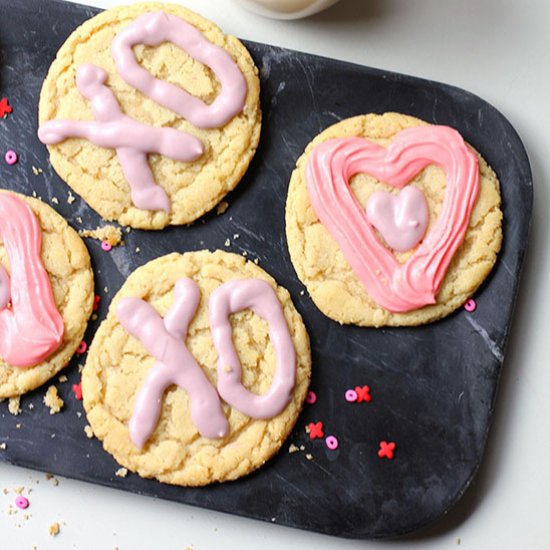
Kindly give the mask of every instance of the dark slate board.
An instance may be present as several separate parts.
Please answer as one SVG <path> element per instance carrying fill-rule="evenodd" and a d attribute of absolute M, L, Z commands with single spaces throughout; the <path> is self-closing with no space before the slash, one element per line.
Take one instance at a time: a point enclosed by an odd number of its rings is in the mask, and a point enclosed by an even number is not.
<path fill-rule="evenodd" d="M 103 296 L 98 317 L 104 317 L 111 297 L 132 270 L 155 257 L 174 251 L 223 248 L 226 237 L 241 234 L 228 250 L 247 253 L 289 290 L 311 334 L 314 367 L 312 385 L 319 397 L 317 405 L 307 407 L 279 455 L 257 472 L 239 481 L 200 489 L 171 487 L 130 475 L 125 480 L 114 476 L 117 466 L 98 441 L 84 437 L 85 415 L 76 416 L 83 406 L 72 396 L 71 385 L 79 380 L 76 358 L 66 372 L 70 382 L 57 385 L 67 406 L 61 415 L 49 416 L 41 403 L 44 388 L 22 398 L 23 413 L 13 418 L 1 404 L 0 441 L 8 444 L 0 460 L 117 488 L 286 525 L 345 537 L 372 538 L 395 536 L 418 529 L 444 514 L 463 494 L 480 463 L 491 418 L 529 230 L 532 205 L 532 184 L 528 159 L 520 139 L 508 121 L 490 105 L 470 93 L 446 85 L 255 43 L 246 43 L 261 71 L 264 126 L 260 148 L 243 182 L 229 197 L 230 208 L 222 217 L 211 214 L 188 228 L 173 228 L 160 232 L 133 231 L 125 236 L 126 246 L 105 254 L 96 241 L 88 241 L 96 272 L 98 293 Z M 475 297 L 479 307 L 472 315 L 461 309 L 444 320 L 421 328 L 380 330 L 338 326 L 318 312 L 297 279 L 289 259 L 284 234 L 284 208 L 289 177 L 296 160 L 312 137 L 335 121 L 361 113 L 398 111 L 457 128 L 494 168 L 501 180 L 505 220 L 504 246 L 492 275 Z M 95 9 L 50 0 L 0 0 L 0 94 L 10 99 L 15 112 L 0 122 L 0 154 L 13 147 L 20 155 L 20 162 L 12 168 L 0 161 L 1 185 L 30 195 L 34 189 L 44 200 L 59 199 L 53 206 L 78 229 L 77 216 L 82 216 L 84 227 L 96 227 L 102 220 L 79 198 L 68 206 L 66 185 L 53 172 L 45 149 L 35 137 L 40 85 L 59 46 L 77 25 L 99 11 Z M 326 431 L 339 437 L 340 449 L 331 453 L 320 440 L 310 442 L 303 429 L 307 422 L 324 420 Z M 345 403 L 344 390 L 359 384 L 370 384 L 374 401 L 365 405 Z M 377 458 L 379 440 L 396 440 L 398 447 L 394 461 Z M 288 443 L 303 444 L 314 460 L 307 460 L 304 453 L 288 454 Z M 100 320 L 91 323 L 86 338 L 89 342 Z M 31 166 L 43 168 L 43 174 L 34 176 Z"/>

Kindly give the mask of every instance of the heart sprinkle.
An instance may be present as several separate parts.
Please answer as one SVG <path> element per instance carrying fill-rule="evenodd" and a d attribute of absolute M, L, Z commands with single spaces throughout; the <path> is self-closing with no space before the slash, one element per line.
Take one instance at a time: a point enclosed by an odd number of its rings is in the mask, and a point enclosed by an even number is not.
<path fill-rule="evenodd" d="M 375 302 L 387 310 L 396 313 L 412 311 L 434 303 L 450 263 L 465 237 L 470 217 L 479 193 L 479 173 L 477 156 L 468 147 L 459 133 L 450 127 L 433 125 L 408 128 L 400 132 L 387 149 L 366 139 L 358 137 L 330 139 L 316 146 L 311 153 L 306 168 L 307 189 L 312 206 L 319 220 L 337 242 L 354 272 Z M 370 223 L 364 208 L 356 199 L 349 185 L 350 178 L 359 173 L 366 173 L 397 189 L 402 189 L 422 170 L 431 163 L 443 167 L 447 183 L 441 213 L 417 249 L 406 262 L 400 263 L 391 251 L 380 240 L 375 229 Z"/>

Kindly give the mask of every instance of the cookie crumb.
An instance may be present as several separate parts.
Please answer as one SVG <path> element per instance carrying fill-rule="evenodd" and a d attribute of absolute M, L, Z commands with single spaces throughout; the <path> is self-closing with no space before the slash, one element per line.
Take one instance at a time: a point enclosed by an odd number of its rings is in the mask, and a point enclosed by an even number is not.
<path fill-rule="evenodd" d="M 98 227 L 93 230 L 79 230 L 78 233 L 81 237 L 89 238 L 93 238 L 103 242 L 103 241 L 107 242 L 110 246 L 119 246 L 122 242 L 122 232 L 121 228 L 110 225 L 104 225 L 106 226 Z"/>
<path fill-rule="evenodd" d="M 236 233 L 233 235 L 233 239 L 236 240 L 240 238 L 240 234 Z"/>
<path fill-rule="evenodd" d="M 121 478 L 125 478 L 126 477 L 128 473 L 128 469 L 123 467 L 121 468 L 119 468 L 115 473 L 116 476 Z"/>
<path fill-rule="evenodd" d="M 46 480 L 52 481 L 51 482 L 53 486 L 57 486 L 59 485 L 59 481 L 54 475 L 50 473 L 46 473 L 45 476 Z"/>
<path fill-rule="evenodd" d="M 57 205 L 59 204 L 59 200 L 55 197 L 52 197 L 51 201 L 52 203 Z"/>
<path fill-rule="evenodd" d="M 461 545 L 461 538 L 459 537 L 457 537 L 455 543 L 456 541 L 456 545 L 459 546 Z"/>
<path fill-rule="evenodd" d="M 64 401 L 59 397 L 57 389 L 53 384 L 48 389 L 46 393 L 43 398 L 43 402 L 50 410 L 50 415 L 53 415 L 59 413 L 64 405 Z"/>
<path fill-rule="evenodd" d="M 136 247 L 135 251 L 136 253 L 140 253 L 141 250 L 140 247 Z"/>
<path fill-rule="evenodd" d="M 51 524 L 49 527 L 49 535 L 53 537 L 58 535 L 60 531 L 60 527 L 58 522 Z"/>
<path fill-rule="evenodd" d="M 299 449 L 301 450 L 299 451 L 303 451 L 305 450 L 305 446 L 304 445 L 300 445 Z"/>
<path fill-rule="evenodd" d="M 248 256 L 248 252 L 247 251 L 243 251 L 242 253 L 243 257 L 244 257 Z"/>
<path fill-rule="evenodd" d="M 34 405 L 33 403 L 29 403 L 28 408 L 30 409 L 28 410 L 32 410 L 34 409 Z"/>
<path fill-rule="evenodd" d="M 94 434 L 92 429 L 90 425 L 86 425 L 84 428 L 84 431 L 87 437 L 88 438 L 90 439 L 94 437 Z"/>
<path fill-rule="evenodd" d="M 8 445 L 4 442 L 3 442 L 1 443 L 0 444 L 0 450 L 6 450 L 7 446 Z"/>
<path fill-rule="evenodd" d="M 33 165 L 32 167 L 32 171 L 35 176 L 39 175 L 43 173 L 43 170 L 40 168 Z"/>
<path fill-rule="evenodd" d="M 79 224 L 82 224 L 83 222 L 81 217 L 79 215 L 78 217 L 77 215 L 76 220 Z"/>
<path fill-rule="evenodd" d="M 227 247 L 229 247 L 231 244 L 230 240 L 231 239 L 227 238 L 224 244 Z"/>
<path fill-rule="evenodd" d="M 32 194 L 33 198 L 37 198 L 37 196 L 36 191 L 33 191 Z"/>
<path fill-rule="evenodd" d="M 20 398 L 19 396 L 17 397 L 13 397 L 9 399 L 8 406 L 8 410 L 12 415 L 16 416 L 20 414 L 21 412 L 20 402 Z"/>
<path fill-rule="evenodd" d="M 257 266 L 259 264 L 259 260 L 260 259 L 256 258 L 255 257 L 254 262 Z"/>
<path fill-rule="evenodd" d="M 67 376 L 63 375 L 61 375 L 58 379 L 60 383 L 64 383 L 67 382 L 68 379 Z"/>
<path fill-rule="evenodd" d="M 70 192 L 72 191 L 68 191 L 67 203 L 70 205 L 76 200 L 76 197 Z"/>
<path fill-rule="evenodd" d="M 216 208 L 216 213 L 218 216 L 224 213 L 228 209 L 229 205 L 227 201 L 223 201 L 219 203 Z"/>
<path fill-rule="evenodd" d="M 300 294 L 302 297 L 305 293 L 305 291 L 303 290 L 302 291 L 301 289 Z"/>
<path fill-rule="evenodd" d="M 295 453 L 299 451 L 299 449 L 295 444 L 291 443 L 288 450 L 289 454 Z"/>
<path fill-rule="evenodd" d="M 16 429 L 20 429 L 22 425 L 21 423 L 17 423 L 16 425 Z"/>
<path fill-rule="evenodd" d="M 312 460 L 313 458 L 313 457 L 310 453 L 306 453 L 305 457 L 306 457 L 307 460 Z"/>

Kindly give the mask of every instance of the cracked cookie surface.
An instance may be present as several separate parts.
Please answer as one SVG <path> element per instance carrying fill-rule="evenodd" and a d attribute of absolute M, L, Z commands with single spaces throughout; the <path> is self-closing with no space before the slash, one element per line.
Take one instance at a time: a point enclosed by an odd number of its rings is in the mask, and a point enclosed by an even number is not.
<path fill-rule="evenodd" d="M 183 254 L 174 253 L 149 262 L 132 273 L 113 300 L 106 319 L 99 328 L 89 351 L 82 379 L 84 404 L 89 422 L 96 437 L 103 441 L 104 448 L 123 466 L 143 477 L 154 477 L 163 482 L 180 485 L 196 486 L 238 478 L 261 466 L 278 450 L 292 429 L 301 410 L 309 384 L 311 364 L 309 339 L 301 317 L 295 308 L 287 291 L 281 287 L 260 267 L 238 255 L 221 251 L 200 251 Z M 222 402 L 223 411 L 230 425 L 227 437 L 217 440 L 201 437 L 191 418 L 189 397 L 182 389 L 171 385 L 164 395 L 160 420 L 150 439 L 141 450 L 134 446 L 130 438 L 128 425 L 133 411 L 135 397 L 155 359 L 148 353 L 140 341 L 128 334 L 116 318 L 115 309 L 121 298 L 132 296 L 148 301 L 163 317 L 173 303 L 174 285 L 182 277 L 189 277 L 200 287 L 201 297 L 198 309 L 189 327 L 186 345 L 211 383 L 215 386 L 218 355 L 213 345 L 207 311 L 208 297 L 215 288 L 231 279 L 254 278 L 266 281 L 274 289 L 283 309 L 296 352 L 296 381 L 291 401 L 280 415 L 268 420 L 253 419 Z M 234 342 L 242 365 L 242 381 L 247 390 L 263 395 L 270 387 L 275 368 L 275 353 L 269 338 L 267 323 L 248 309 L 230 316 Z"/>
<path fill-rule="evenodd" d="M 286 207 L 286 236 L 292 262 L 299 278 L 303 282 L 316 306 L 328 317 L 340 323 L 364 326 L 412 326 L 427 323 L 444 317 L 462 305 L 477 289 L 488 275 L 496 261 L 502 240 L 502 218 L 499 182 L 493 170 L 478 153 L 480 180 L 480 192 L 470 220 L 463 244 L 454 255 L 437 297 L 437 303 L 405 313 L 392 313 L 376 304 L 353 271 L 331 234 L 320 222 L 312 207 L 306 187 L 305 168 L 311 152 L 316 145 L 333 138 L 359 136 L 386 147 L 401 130 L 428 123 L 400 113 L 386 113 L 382 115 L 370 114 L 344 120 L 326 129 L 310 143 L 298 161 L 290 181 Z M 428 165 L 410 183 L 422 190 L 428 204 L 429 216 L 428 233 L 440 213 L 445 192 L 445 173 L 437 165 Z M 366 174 L 358 174 L 350 179 L 350 187 L 360 204 L 365 204 L 374 191 L 386 191 L 396 194 L 396 190 Z M 403 263 L 414 253 L 414 249 L 405 253 L 395 253 L 397 259 Z"/>
<path fill-rule="evenodd" d="M 9 192 L 26 202 L 37 216 L 42 232 L 42 242 L 41 257 L 50 281 L 56 306 L 63 320 L 64 326 L 63 340 L 59 348 L 40 364 L 27 368 L 19 368 L 6 364 L 0 357 L 0 398 L 19 396 L 42 385 L 67 365 L 83 338 L 93 306 L 94 294 L 94 279 L 88 252 L 82 240 L 63 218 L 48 205 L 37 199 Z M 0 263 L 9 273 L 9 262 L 5 248 L 0 239 Z"/>
<path fill-rule="evenodd" d="M 179 225 L 191 223 L 218 204 L 227 193 L 235 188 L 245 173 L 258 145 L 261 125 L 258 72 L 248 51 L 235 37 L 225 35 L 216 25 L 182 6 L 151 2 L 115 8 L 97 15 L 76 29 L 59 50 L 42 87 L 39 106 L 39 123 L 54 119 L 92 120 L 90 103 L 82 97 L 76 86 L 76 71 L 83 63 L 93 63 L 108 72 L 107 84 L 116 97 L 124 114 L 146 125 L 174 128 L 189 133 L 201 140 L 205 148 L 204 154 L 194 162 L 179 162 L 154 154 L 147 156 L 154 180 L 166 191 L 171 203 L 171 212 L 142 210 L 132 204 L 129 186 L 122 172 L 115 150 L 98 147 L 83 139 L 68 139 L 57 145 L 49 146 L 50 160 L 57 173 L 106 220 L 117 220 L 120 224 L 145 229 L 161 229 L 168 225 Z M 124 82 L 116 70 L 111 52 L 111 44 L 116 34 L 142 14 L 161 10 L 179 17 L 200 30 L 209 41 L 226 50 L 235 61 L 246 79 L 248 91 L 244 109 L 220 129 L 199 129 Z M 133 49 L 139 64 L 158 78 L 174 84 L 207 103 L 211 103 L 219 93 L 220 85 L 213 72 L 170 42 L 154 47 L 139 45 Z"/>

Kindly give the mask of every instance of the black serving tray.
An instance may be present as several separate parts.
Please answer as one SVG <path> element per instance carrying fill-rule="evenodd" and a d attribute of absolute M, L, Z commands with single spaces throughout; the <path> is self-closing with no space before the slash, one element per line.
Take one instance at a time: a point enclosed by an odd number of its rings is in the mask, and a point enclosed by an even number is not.
<path fill-rule="evenodd" d="M 493 107 L 471 93 L 446 85 L 261 44 L 246 43 L 261 73 L 264 125 L 260 147 L 244 180 L 228 198 L 230 207 L 224 215 L 209 214 L 190 227 L 170 228 L 160 232 L 132 231 L 124 236 L 126 245 L 104 253 L 97 241 L 87 241 L 95 269 L 97 293 L 102 295 L 98 321 L 92 322 L 85 338 L 89 343 L 113 295 L 133 269 L 168 252 L 221 248 L 259 258 L 260 265 L 288 289 L 310 332 L 313 358 L 312 388 L 318 395 L 317 403 L 306 408 L 281 452 L 260 470 L 241 480 L 203 488 L 173 487 L 132 475 L 122 479 L 114 475 L 118 467 L 97 440 L 85 437 L 82 403 L 75 400 L 70 387 L 79 380 L 76 357 L 65 371 L 70 382 L 56 384 L 66 404 L 61 414 L 50 416 L 42 404 L 43 388 L 22 398 L 22 415 L 13 418 L 1 404 L 0 441 L 8 445 L 0 454 L 3 461 L 116 488 L 341 537 L 374 538 L 395 536 L 413 531 L 437 519 L 456 503 L 468 486 L 481 461 L 491 418 L 529 230 L 533 195 L 530 168 L 525 149 L 510 123 Z M 341 326 L 320 314 L 297 279 L 288 255 L 284 229 L 284 211 L 289 177 L 297 159 L 313 136 L 340 119 L 363 113 L 397 111 L 457 128 L 497 172 L 502 188 L 504 219 L 504 245 L 492 274 L 475 297 L 478 308 L 471 314 L 461 309 L 443 320 L 420 328 L 374 329 Z M 21 157 L 15 167 L 0 162 L 0 185 L 27 194 L 35 192 L 61 213 L 75 227 L 94 228 L 103 222 L 79 197 L 71 206 L 66 201 L 68 188 L 51 169 L 46 149 L 37 139 L 37 105 L 41 84 L 59 47 L 77 25 L 97 13 L 97 9 L 51 0 L 0 0 L 0 94 L 10 100 L 14 112 L 0 123 L 0 153 L 13 148 Z M 330 452 L 320 440 L 310 441 L 304 429 L 307 422 L 323 420 L 326 432 L 338 436 L 339 450 Z M 347 404 L 343 396 L 348 387 L 370 384 L 373 398 L 369 404 Z M 397 442 L 396 457 L 391 461 L 376 456 L 381 439 Z M 305 452 L 288 453 L 289 444 L 305 445 Z M 233 241 L 229 249 L 223 245 L 228 237 Z M 44 170 L 34 176 L 32 165 Z"/>

